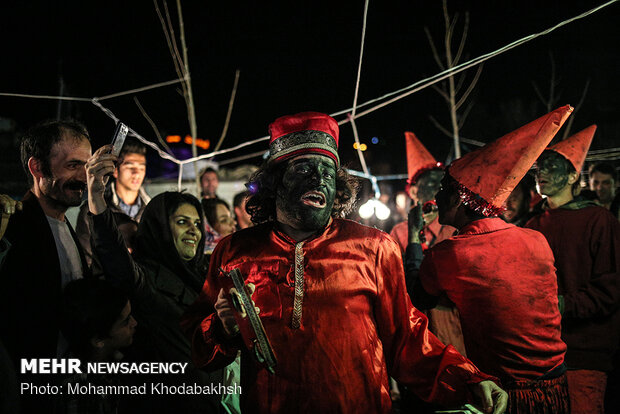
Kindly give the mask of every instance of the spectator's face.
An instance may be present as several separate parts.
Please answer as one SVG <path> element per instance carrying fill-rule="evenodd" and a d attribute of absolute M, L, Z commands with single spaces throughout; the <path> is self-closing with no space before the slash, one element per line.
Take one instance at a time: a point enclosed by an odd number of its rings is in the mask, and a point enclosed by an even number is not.
<path fill-rule="evenodd" d="M 615 196 L 615 183 L 613 178 L 610 174 L 606 174 L 596 171 L 590 177 L 589 183 L 591 190 L 596 192 L 598 198 L 601 203 L 606 204 L 612 202 Z"/>
<path fill-rule="evenodd" d="M 215 209 L 216 215 L 216 220 L 212 227 L 222 236 L 226 236 L 234 232 L 236 228 L 236 221 L 232 218 L 231 213 L 228 208 L 222 204 L 217 204 Z"/>
<path fill-rule="evenodd" d="M 218 177 L 216 173 L 210 171 L 203 174 L 201 182 L 203 196 L 208 198 L 212 198 L 216 197 L 216 192 L 219 185 L 219 181 Z"/>
<path fill-rule="evenodd" d="M 545 151 L 538 159 L 536 163 L 536 182 L 540 194 L 550 197 L 554 196 L 561 192 L 569 183 L 569 168 L 568 161 L 561 155 L 553 151 Z"/>
<path fill-rule="evenodd" d="M 182 260 L 187 261 L 191 260 L 195 255 L 198 244 L 202 237 L 201 226 L 202 226 L 200 216 L 195 207 L 190 204 L 182 204 L 169 218 L 169 223 L 173 240 L 177 251 Z"/>
<path fill-rule="evenodd" d="M 138 191 L 142 185 L 145 176 L 146 168 L 146 159 L 144 155 L 135 153 L 129 153 L 124 156 L 122 163 L 117 168 L 114 173 L 116 180 L 116 186 L 129 191 Z"/>
<path fill-rule="evenodd" d="M 518 185 L 510 194 L 506 201 L 506 209 L 502 215 L 502 216 L 507 222 L 512 223 L 517 219 L 526 211 L 526 207 L 524 203 L 524 196 L 522 188 Z"/>
<path fill-rule="evenodd" d="M 276 201 L 277 220 L 298 230 L 313 231 L 323 228 L 328 222 L 330 218 L 336 193 L 336 169 L 334 161 L 330 158 L 320 155 L 302 155 L 288 160 L 282 182 L 277 190 Z"/>
<path fill-rule="evenodd" d="M 129 300 L 112 327 L 107 338 L 105 338 L 105 344 L 111 349 L 118 349 L 127 347 L 132 344 L 137 323 L 131 314 L 131 306 Z"/>
<path fill-rule="evenodd" d="M 457 209 L 460 204 L 458 195 L 455 190 L 450 187 L 446 179 L 441 181 L 440 188 L 435 197 L 438 210 L 438 220 L 441 225 L 454 225 Z"/>
<path fill-rule="evenodd" d="M 91 155 L 91 147 L 89 141 L 84 138 L 76 138 L 69 136 L 65 133 L 62 139 L 52 146 L 49 159 L 51 176 L 35 177 L 39 185 L 42 194 L 64 208 L 68 208 L 72 206 L 79 206 L 87 186 L 86 177 L 85 165 Z"/>
<path fill-rule="evenodd" d="M 240 228 L 243 229 L 252 226 L 251 217 L 247 212 L 245 208 L 247 201 L 246 197 L 239 206 L 234 207 L 234 209 L 236 220 Z"/>

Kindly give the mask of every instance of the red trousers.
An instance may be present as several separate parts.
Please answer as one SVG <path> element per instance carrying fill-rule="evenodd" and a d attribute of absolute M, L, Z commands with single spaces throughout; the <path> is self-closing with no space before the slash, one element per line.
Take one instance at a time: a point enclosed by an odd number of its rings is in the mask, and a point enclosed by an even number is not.
<path fill-rule="evenodd" d="M 604 400 L 607 377 L 606 372 L 591 370 L 567 370 L 569 392 L 572 414 L 604 414 Z"/>

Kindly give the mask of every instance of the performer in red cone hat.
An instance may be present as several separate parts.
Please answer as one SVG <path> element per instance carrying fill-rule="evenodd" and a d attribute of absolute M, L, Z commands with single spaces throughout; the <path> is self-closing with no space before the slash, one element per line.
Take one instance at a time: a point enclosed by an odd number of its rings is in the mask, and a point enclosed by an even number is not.
<path fill-rule="evenodd" d="M 504 411 L 506 394 L 452 347 L 446 347 L 428 331 L 426 317 L 412 306 L 406 291 L 401 255 L 396 242 L 383 232 L 340 218 L 352 191 L 337 156 L 338 126 L 334 119 L 324 114 L 309 112 L 278 118 L 271 126 L 270 158 L 253 176 L 250 186 L 252 193 L 246 204 L 256 226 L 236 232 L 220 241 L 214 252 L 202 294 L 183 323 L 192 337 L 194 359 L 199 366 L 210 369 L 230 363 L 241 349 L 242 412 L 275 413 L 391 413 L 388 375 L 413 387 L 422 398 L 448 404 L 463 401 L 469 389 L 486 398 L 485 409 L 498 413 Z M 220 267 L 225 273 L 237 268 L 246 280 L 256 286 L 253 297 L 277 360 L 273 375 L 262 368 L 236 335 L 236 319 L 221 280 Z"/>
<path fill-rule="evenodd" d="M 545 239 L 540 233 L 514 226 L 497 217 L 506 199 L 572 112 L 571 106 L 564 106 L 483 147 L 456 160 L 447 169 L 437 196 L 440 223 L 455 226 L 459 233 L 426 251 L 419 270 L 421 288 L 414 293 L 414 303 L 427 307 L 440 298 L 447 298 L 459 308 L 467 353 L 473 361 L 500 378 L 509 393 L 509 413 L 570 413 L 564 362 L 565 345 L 560 336 L 561 317 L 558 309 L 557 287 L 553 255 Z M 423 255 L 418 247 L 418 258 Z"/>
<path fill-rule="evenodd" d="M 617 352 L 620 333 L 620 224 L 610 212 L 593 201 L 574 196 L 579 185 L 579 176 L 597 126 L 593 125 L 547 149 L 537 160 L 536 178 L 539 189 L 544 198 L 539 214 L 528 221 L 526 227 L 540 231 L 546 238 L 554 254 L 558 280 L 559 300 L 562 316 L 562 338 L 568 346 L 566 360 L 570 399 L 573 413 L 603 414 L 607 372 L 612 369 L 613 355 Z"/>

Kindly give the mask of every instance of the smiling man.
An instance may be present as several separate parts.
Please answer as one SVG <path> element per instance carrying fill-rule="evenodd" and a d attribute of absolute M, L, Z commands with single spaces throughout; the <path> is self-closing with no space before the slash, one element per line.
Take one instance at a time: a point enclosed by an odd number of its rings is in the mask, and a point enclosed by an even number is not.
<path fill-rule="evenodd" d="M 391 408 L 388 375 L 412 386 L 422 398 L 449 405 L 464 402 L 468 389 L 483 399 L 483 405 L 491 412 L 504 412 L 506 394 L 451 346 L 446 347 L 427 331 L 427 319 L 412 306 L 406 293 L 402 261 L 398 244 L 385 233 L 341 218 L 355 198 L 355 187 L 340 165 L 337 149 L 339 127 L 334 119 L 322 113 L 306 112 L 279 118 L 270 125 L 270 156 L 266 164 L 256 172 L 248 186 L 252 194 L 248 201 L 248 210 L 257 226 L 236 232 L 220 241 L 213 254 L 209 272 L 201 296 L 182 321 L 193 341 L 193 357 L 196 364 L 208 370 L 230 364 L 242 350 L 242 412 L 277 413 L 333 412 L 350 413 L 389 413 Z M 257 364 L 240 340 L 232 308 L 223 289 L 221 269 L 227 272 L 237 268 L 248 283 L 255 285 L 254 299 L 278 362 L 273 375 Z"/>
<path fill-rule="evenodd" d="M 80 123 L 65 121 L 56 121 L 41 123 L 29 130 L 21 140 L 22 163 L 31 187 L 22 200 L 22 210 L 15 212 L 8 225 L 5 236 L 11 246 L 0 273 L 0 315 L 0 336 L 14 361 L 18 362 L 20 358 L 47 358 L 62 357 L 67 344 L 60 337 L 60 309 L 62 287 L 73 280 L 82 278 L 87 268 L 81 249 L 72 228 L 66 219 L 65 213 L 69 207 L 78 206 L 86 190 L 86 176 L 85 165 L 91 154 L 91 147 L 87 130 Z M 24 411 L 29 408 L 29 402 L 24 399 Z"/>

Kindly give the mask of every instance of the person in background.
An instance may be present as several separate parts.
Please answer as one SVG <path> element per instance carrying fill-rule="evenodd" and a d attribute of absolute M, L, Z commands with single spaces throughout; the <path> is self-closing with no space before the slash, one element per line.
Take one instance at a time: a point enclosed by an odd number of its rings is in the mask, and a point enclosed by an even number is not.
<path fill-rule="evenodd" d="M 131 306 L 127 294 L 106 281 L 97 279 L 84 279 L 71 282 L 64 288 L 61 326 L 63 332 L 69 343 L 70 357 L 79 358 L 83 367 L 88 362 L 113 362 L 123 359 L 120 350 L 132 344 L 137 323 L 131 314 Z M 89 384 L 96 386 L 121 385 L 121 375 L 111 373 L 95 374 L 84 373 L 75 374 L 63 381 L 64 392 L 55 398 L 56 413 L 61 414 L 83 413 L 112 414 L 118 413 L 120 399 L 119 395 L 112 393 L 107 395 L 98 393 L 76 394 L 66 393 L 69 384 Z"/>
<path fill-rule="evenodd" d="M 504 412 L 506 394 L 491 380 L 452 347 L 444 345 L 428 331 L 426 317 L 413 307 L 406 293 L 402 260 L 396 242 L 384 232 L 341 218 L 355 200 L 356 186 L 339 163 L 337 148 L 339 126 L 333 118 L 316 111 L 280 117 L 270 125 L 270 157 L 251 179 L 250 187 L 255 188 L 247 207 L 256 226 L 225 237 L 216 247 L 202 294 L 185 315 L 182 325 L 192 340 L 194 361 L 208 371 L 229 364 L 241 349 L 242 412 L 281 413 L 337 412 L 344 413 L 389 413 L 391 409 L 388 374 L 410 385 L 424 398 L 448 404 L 463 403 L 469 391 L 480 397 L 487 413 Z M 278 361 L 273 375 L 256 362 L 239 337 L 233 310 L 224 293 L 220 268 L 225 272 L 238 268 L 247 283 L 255 285 L 253 297 Z"/>
<path fill-rule="evenodd" d="M 527 173 L 506 199 L 506 210 L 500 215 L 504 220 L 519 227 L 523 227 L 527 221 L 531 218 L 530 211 L 530 205 L 532 193 L 534 186 L 534 180 L 532 176 Z"/>
<path fill-rule="evenodd" d="M 250 216 L 246 209 L 246 204 L 249 194 L 246 190 L 235 195 L 233 199 L 233 208 L 234 214 L 237 224 L 237 230 L 244 229 L 253 226 Z"/>
<path fill-rule="evenodd" d="M 233 218 L 228 204 L 224 200 L 217 198 L 202 199 L 201 204 L 206 217 L 205 226 L 205 254 L 211 254 L 218 242 L 224 237 L 232 233 L 236 230 L 236 222 Z"/>
<path fill-rule="evenodd" d="M 136 140 L 128 139 L 125 143 L 119 156 L 118 163 L 113 174 L 114 180 L 109 180 L 104 196 L 107 204 L 114 215 L 118 227 L 128 248 L 131 252 L 136 231 L 143 212 L 150 199 L 142 186 L 146 172 L 146 147 Z M 91 234 L 88 217 L 88 203 L 86 200 L 81 206 L 76 225 L 76 232 L 81 245 L 85 253 L 87 262 L 95 276 L 102 273 L 101 265 L 93 254 L 91 244 Z"/>
<path fill-rule="evenodd" d="M 616 218 L 620 218 L 620 192 L 617 191 L 618 179 L 618 173 L 612 164 L 605 163 L 597 163 L 590 166 L 589 173 L 589 187 L 591 191 L 595 192 L 597 198 L 600 204 L 611 212 Z"/>
<path fill-rule="evenodd" d="M 525 227 L 539 231 L 545 236 L 554 254 L 557 271 L 559 300 L 562 317 L 562 338 L 568 346 L 566 358 L 569 391 L 573 413 L 603 414 L 603 410 L 607 373 L 613 366 L 613 356 L 617 351 L 620 338 L 620 223 L 610 212 L 591 200 L 575 199 L 573 195 L 574 188 L 579 185 L 579 175 L 596 129 L 593 125 L 547 149 L 537 160 L 536 181 L 540 192 L 545 198 L 542 207 L 542 212 L 528 221 Z"/>
<path fill-rule="evenodd" d="M 217 194 L 217 190 L 219 186 L 219 177 L 218 173 L 213 167 L 207 167 L 200 173 L 201 195 L 202 199 L 207 199 L 218 198 Z"/>

